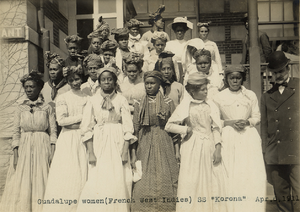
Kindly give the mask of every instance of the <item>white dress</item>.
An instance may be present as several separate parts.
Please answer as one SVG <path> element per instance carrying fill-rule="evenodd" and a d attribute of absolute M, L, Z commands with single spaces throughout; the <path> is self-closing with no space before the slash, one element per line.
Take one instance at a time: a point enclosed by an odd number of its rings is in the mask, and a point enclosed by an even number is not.
<path fill-rule="evenodd" d="M 93 137 L 93 146 L 95 155 L 97 159 L 96 166 L 89 166 L 89 172 L 88 179 L 81 194 L 77 211 L 92 211 L 129 211 L 130 206 L 127 202 L 131 197 L 132 173 L 130 164 L 130 160 L 123 166 L 121 157 L 122 149 L 126 140 L 137 139 L 131 134 L 134 132 L 128 103 L 125 97 L 119 94 L 116 94 L 110 99 L 114 108 L 111 112 L 101 107 L 103 99 L 99 89 L 96 94 L 90 98 L 84 111 L 84 117 L 82 123 L 82 129 L 83 141 L 86 141 Z M 126 200 L 125 202 L 110 202 L 110 198 Z M 91 201 L 96 201 L 96 203 L 92 204 L 88 202 L 83 203 L 89 199 Z M 129 150 L 128 152 L 128 161 L 129 159 Z"/>
<path fill-rule="evenodd" d="M 231 197 L 242 197 L 242 201 L 234 202 L 230 202 L 230 211 L 265 211 L 265 201 L 261 203 L 255 201 L 257 197 L 266 197 L 266 176 L 261 144 L 261 139 L 255 127 L 260 121 L 260 113 L 257 98 L 254 92 L 251 91 L 242 86 L 241 90 L 237 92 L 232 92 L 227 88 L 215 96 L 214 100 L 221 112 L 221 120 L 234 120 L 241 119 L 248 120 L 251 124 L 242 131 L 236 131 L 233 127 L 229 126 L 224 127 L 222 131 L 222 137 L 224 149 L 223 154 L 223 158 L 229 174 L 228 195 Z"/>
<path fill-rule="evenodd" d="M 13 212 L 17 211 L 28 212 L 40 212 L 42 208 L 41 200 L 43 199 L 49 170 L 49 162 L 51 151 L 51 144 L 55 144 L 56 140 L 56 127 L 54 113 L 51 106 L 47 104 L 45 104 L 41 97 L 37 100 L 33 102 L 28 99 L 25 100 L 19 104 L 15 112 L 14 121 L 13 140 L 12 147 L 18 147 L 18 160 L 16 170 L 13 167 L 13 155 L 12 155 L 10 167 L 9 166 L 5 187 L 0 206 L 0 212 Z M 36 105 L 31 109 L 30 105 Z"/>
<path fill-rule="evenodd" d="M 217 165 L 213 165 L 213 154 L 215 150 L 215 145 L 221 142 L 220 135 L 220 125 L 219 112 L 217 107 L 211 100 L 201 101 L 192 99 L 187 92 L 184 98 L 172 115 L 164 129 L 169 132 L 182 134 L 183 139 L 181 143 L 180 151 L 181 159 L 179 175 L 177 196 L 179 200 L 182 198 L 188 198 L 188 201 L 179 201 L 176 205 L 176 211 L 194 211 L 192 212 L 199 211 L 211 212 L 220 211 L 227 211 L 226 204 L 225 202 L 215 202 L 214 197 L 226 197 L 225 189 L 227 177 L 225 168 L 223 162 Z M 193 133 L 189 138 L 185 138 L 188 125 L 193 128 Z M 184 124 L 183 126 L 178 124 Z"/>
<path fill-rule="evenodd" d="M 88 82 L 86 82 L 81 85 L 81 89 L 83 93 L 88 94 L 86 95 L 91 96 L 95 94 L 98 88 L 99 90 L 100 86 L 98 80 L 95 81 L 95 82 L 89 77 L 87 81 Z"/>
<path fill-rule="evenodd" d="M 86 148 L 81 138 L 81 129 L 68 129 L 64 127 L 70 125 L 81 122 L 83 115 L 83 109 L 87 101 L 87 95 L 80 91 L 71 90 L 57 97 L 56 104 L 56 115 L 58 124 L 63 127 L 56 144 L 56 148 L 52 163 L 50 168 L 47 186 L 44 198 L 47 203 L 43 205 L 43 212 L 54 212 L 52 211 L 61 212 L 76 211 L 79 197 L 87 178 L 87 157 Z M 72 204 L 65 204 L 65 200 L 77 201 L 77 203 L 73 202 Z M 62 199 L 63 204 L 56 204 L 54 201 Z M 53 204 L 50 200 L 54 200 Z"/>
<path fill-rule="evenodd" d="M 215 42 L 209 40 L 205 40 L 204 43 L 205 47 L 204 47 L 205 49 L 210 51 L 211 52 L 212 60 L 213 61 L 215 62 L 215 66 L 216 66 L 215 70 L 219 73 L 223 73 L 222 67 L 222 63 L 218 48 L 218 47 Z M 214 65 L 214 63 L 211 64 Z"/>

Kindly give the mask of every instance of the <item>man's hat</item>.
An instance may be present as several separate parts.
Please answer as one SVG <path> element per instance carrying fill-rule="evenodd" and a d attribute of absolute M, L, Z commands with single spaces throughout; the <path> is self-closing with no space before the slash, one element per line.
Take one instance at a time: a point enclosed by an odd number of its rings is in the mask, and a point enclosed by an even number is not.
<path fill-rule="evenodd" d="M 268 66 L 267 66 L 270 71 L 275 72 L 282 70 L 285 66 L 287 66 L 290 61 L 290 59 L 288 59 L 282 51 L 276 51 L 271 54 L 270 55 L 268 59 L 269 59 L 269 62 Z"/>

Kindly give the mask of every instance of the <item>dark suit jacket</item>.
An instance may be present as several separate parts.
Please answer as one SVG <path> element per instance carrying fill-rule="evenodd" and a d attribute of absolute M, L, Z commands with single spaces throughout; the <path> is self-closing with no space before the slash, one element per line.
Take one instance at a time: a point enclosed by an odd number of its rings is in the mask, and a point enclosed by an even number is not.
<path fill-rule="evenodd" d="M 266 163 L 269 164 L 299 164 L 299 78 L 294 78 L 289 81 L 288 85 L 282 94 L 276 89 L 273 88 L 262 95 L 261 104 L 261 125 L 262 147 Z"/>

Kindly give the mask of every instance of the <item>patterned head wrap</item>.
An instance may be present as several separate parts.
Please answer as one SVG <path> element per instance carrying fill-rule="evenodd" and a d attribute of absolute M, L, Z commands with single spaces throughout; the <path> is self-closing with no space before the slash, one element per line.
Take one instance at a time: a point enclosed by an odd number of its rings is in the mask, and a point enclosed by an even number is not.
<path fill-rule="evenodd" d="M 153 71 L 149 71 L 144 73 L 144 82 L 147 78 L 152 77 L 153 77 L 160 80 L 161 83 L 164 82 L 164 78 L 161 72 L 155 70 Z"/>
<path fill-rule="evenodd" d="M 167 38 L 168 36 L 166 32 L 155 31 L 152 36 L 151 40 L 151 44 L 152 43 L 154 44 L 157 39 L 160 39 L 166 42 L 167 42 Z"/>
<path fill-rule="evenodd" d="M 96 54 L 90 54 L 86 57 L 85 58 L 83 62 L 84 67 L 87 67 L 95 65 L 99 68 L 103 67 L 104 64 L 103 63 L 101 59 L 101 56 Z"/>
<path fill-rule="evenodd" d="M 126 24 L 128 29 L 134 27 L 141 27 L 139 26 L 144 25 L 144 23 L 139 21 L 136 19 L 130 19 Z"/>
<path fill-rule="evenodd" d="M 111 34 L 114 35 L 115 41 L 116 39 L 117 43 L 120 37 L 127 37 L 125 38 L 129 39 L 129 30 L 126 28 L 119 28 L 117 29 L 115 28 L 111 30 Z"/>
<path fill-rule="evenodd" d="M 69 43 L 76 43 L 78 46 L 82 40 L 82 38 L 81 38 L 77 35 L 69 35 L 71 36 L 67 36 L 64 40 L 67 46 Z"/>
<path fill-rule="evenodd" d="M 118 45 L 116 41 L 110 40 L 106 40 L 108 41 L 103 42 L 101 46 L 101 50 L 104 52 L 107 51 L 111 51 L 115 53 L 117 48 L 118 48 Z"/>
<path fill-rule="evenodd" d="M 210 51 L 203 48 L 204 49 L 198 49 L 193 55 L 193 57 L 196 61 L 197 58 L 201 56 L 206 56 L 210 58 L 208 59 L 211 59 L 211 55 Z"/>
<path fill-rule="evenodd" d="M 99 31 L 94 31 L 90 33 L 87 37 L 89 39 L 95 38 L 99 38 L 99 39 L 103 40 L 103 37 Z"/>
<path fill-rule="evenodd" d="M 20 80 L 20 81 L 24 87 L 25 82 L 29 81 L 30 80 L 35 81 L 40 88 L 42 89 L 44 85 L 44 81 L 42 79 L 42 75 L 38 72 L 34 70 L 32 71 L 28 74 L 25 74 Z"/>
<path fill-rule="evenodd" d="M 77 74 L 81 76 L 83 74 L 83 70 L 81 65 L 77 65 L 79 66 L 71 66 L 63 68 L 63 76 L 66 77 L 67 77 L 71 75 Z"/>
<path fill-rule="evenodd" d="M 110 31 L 110 28 L 108 23 L 103 20 L 102 16 L 100 16 L 98 20 L 99 22 L 96 26 L 96 30 L 94 31 L 98 31 L 100 32 L 104 30 L 106 30 Z"/>
<path fill-rule="evenodd" d="M 144 55 L 140 53 L 136 52 L 130 52 L 130 53 L 127 58 L 124 59 L 126 65 L 133 64 L 135 64 L 138 68 L 139 71 L 140 69 L 140 72 L 144 62 L 143 57 Z"/>
<path fill-rule="evenodd" d="M 64 65 L 64 61 L 57 53 L 53 53 L 53 55 L 50 51 L 46 51 L 45 53 L 46 59 L 46 67 L 47 65 L 48 69 L 51 63 L 53 64 L 57 64 L 56 63 L 60 66 L 63 67 Z"/>
<path fill-rule="evenodd" d="M 211 23 L 211 21 L 207 21 L 209 22 L 199 22 L 197 23 L 197 27 L 199 27 L 200 28 L 204 26 L 204 27 L 209 28 L 209 27 Z"/>
<path fill-rule="evenodd" d="M 154 71 L 155 70 L 161 71 L 162 69 L 163 64 L 169 64 L 173 72 L 172 77 L 173 78 L 168 81 L 168 79 L 165 79 L 165 83 L 167 84 L 171 84 L 175 81 L 177 81 L 177 78 L 175 72 L 174 63 L 172 58 L 175 54 L 170 51 L 164 51 L 159 54 L 159 58 L 155 65 Z"/>
<path fill-rule="evenodd" d="M 161 14 L 165 11 L 165 5 L 160 5 L 156 12 L 152 13 L 149 14 L 149 19 L 148 23 L 151 25 L 155 24 L 154 23 L 154 21 L 156 21 L 162 18 Z"/>

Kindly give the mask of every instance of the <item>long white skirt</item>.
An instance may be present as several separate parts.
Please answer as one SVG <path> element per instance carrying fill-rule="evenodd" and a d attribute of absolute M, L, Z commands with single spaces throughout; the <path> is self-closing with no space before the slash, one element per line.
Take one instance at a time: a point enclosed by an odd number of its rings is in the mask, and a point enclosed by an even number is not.
<path fill-rule="evenodd" d="M 130 163 L 130 161 L 123 165 L 122 162 L 121 155 L 125 140 L 123 137 L 124 135 L 121 123 L 105 123 L 104 126 L 95 125 L 94 130 L 94 137 L 93 142 L 94 152 L 97 159 L 96 165 L 89 168 L 88 180 L 82 192 L 77 210 L 79 212 L 112 211 L 120 211 L 125 212 L 130 210 L 130 205 L 132 178 L 132 173 Z M 128 160 L 129 156 L 129 150 L 128 153 Z"/>
<path fill-rule="evenodd" d="M 48 179 L 48 181 L 44 198 L 43 211 L 46 212 L 61 212 L 76 211 L 77 206 L 80 195 L 87 178 L 87 156 L 86 147 L 84 143 L 82 142 L 80 129 L 69 129 L 63 128 L 60 134 L 56 144 L 56 149 L 50 169 Z"/>
<path fill-rule="evenodd" d="M 235 197 L 234 201 L 229 201 L 229 207 L 230 211 L 253 211 L 257 212 L 261 211 L 265 211 L 265 201 L 261 202 L 256 201 L 257 198 L 266 197 L 266 176 L 260 137 L 257 131 L 254 127 L 246 127 L 244 131 L 237 132 L 234 128 L 228 126 L 223 128 L 222 135 L 223 144 L 224 148 L 223 155 L 224 162 L 228 171 L 229 181 L 227 188 L 229 197 Z"/>

